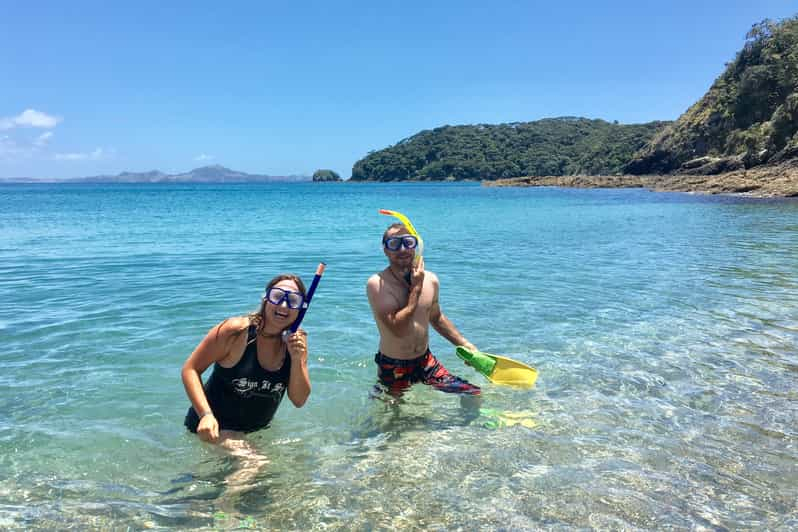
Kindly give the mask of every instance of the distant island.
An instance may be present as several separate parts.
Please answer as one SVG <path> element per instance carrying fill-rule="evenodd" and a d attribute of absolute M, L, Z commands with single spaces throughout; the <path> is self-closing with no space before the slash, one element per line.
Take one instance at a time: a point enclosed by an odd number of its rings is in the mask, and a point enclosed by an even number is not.
<path fill-rule="evenodd" d="M 220 165 L 213 165 L 197 168 L 185 173 L 175 174 L 167 174 L 157 170 L 145 172 L 123 172 L 117 175 L 104 175 L 63 179 L 13 178 L 9 178 L 0 180 L 6 183 L 259 183 L 282 182 L 307 182 L 312 179 L 307 176 L 275 176 L 255 174 L 250 174 L 229 169 Z"/>
<path fill-rule="evenodd" d="M 370 153 L 353 165 L 352 181 L 436 181 L 479 180 L 487 186 L 643 187 L 659 190 L 746 194 L 753 196 L 798 197 L 798 15 L 778 22 L 766 20 L 753 25 L 742 48 L 701 99 L 675 121 L 627 125 L 583 118 L 558 118 L 508 124 L 449 126 L 421 132 L 385 149 Z"/>
<path fill-rule="evenodd" d="M 332 170 L 326 169 L 319 169 L 314 172 L 312 179 L 315 182 L 338 182 L 342 181 L 340 175 L 336 172 Z"/>

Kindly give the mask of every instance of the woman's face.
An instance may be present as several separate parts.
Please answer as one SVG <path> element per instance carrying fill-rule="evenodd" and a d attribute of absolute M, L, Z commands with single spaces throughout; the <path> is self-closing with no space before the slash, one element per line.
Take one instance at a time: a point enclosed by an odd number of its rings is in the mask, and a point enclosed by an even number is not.
<path fill-rule="evenodd" d="M 263 312 L 266 323 L 271 324 L 276 328 L 283 330 L 292 324 L 297 318 L 301 304 L 304 300 L 297 284 L 289 278 L 278 282 L 267 290 L 266 301 Z"/>

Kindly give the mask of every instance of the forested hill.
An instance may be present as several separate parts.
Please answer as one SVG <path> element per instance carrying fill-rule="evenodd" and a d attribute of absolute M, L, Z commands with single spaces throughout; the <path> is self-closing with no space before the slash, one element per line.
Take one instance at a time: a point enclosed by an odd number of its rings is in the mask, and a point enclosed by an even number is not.
<path fill-rule="evenodd" d="M 777 22 L 767 20 L 753 26 L 743 47 L 702 98 L 691 107 L 675 122 L 663 130 L 635 156 L 626 169 L 630 173 L 643 174 L 680 172 L 710 174 L 784 161 L 798 157 L 798 16 Z"/>
<path fill-rule="evenodd" d="M 669 122 L 625 125 L 594 119 L 564 117 L 508 124 L 447 126 L 423 131 L 388 148 L 371 153 L 354 164 L 351 179 L 355 181 L 442 180 L 489 179 L 536 175 L 573 175 L 577 174 L 600 175 L 619 173 L 635 153 Z"/>

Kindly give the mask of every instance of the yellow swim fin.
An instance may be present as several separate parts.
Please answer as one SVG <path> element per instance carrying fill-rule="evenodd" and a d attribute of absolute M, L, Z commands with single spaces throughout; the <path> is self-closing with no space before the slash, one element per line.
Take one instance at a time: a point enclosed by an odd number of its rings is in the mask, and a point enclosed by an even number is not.
<path fill-rule="evenodd" d="M 509 411 L 500 411 L 493 409 L 485 408 L 481 408 L 479 413 L 487 419 L 483 424 L 486 428 L 494 429 L 519 425 L 531 429 L 535 428 L 538 424 L 535 419 L 535 413 L 527 410 L 515 412 Z"/>
<path fill-rule="evenodd" d="M 471 351 L 461 345 L 456 348 L 457 355 L 489 379 L 492 383 L 523 388 L 529 388 L 533 387 L 537 379 L 538 374 L 537 370 L 520 362 L 502 356 L 476 351 Z"/>

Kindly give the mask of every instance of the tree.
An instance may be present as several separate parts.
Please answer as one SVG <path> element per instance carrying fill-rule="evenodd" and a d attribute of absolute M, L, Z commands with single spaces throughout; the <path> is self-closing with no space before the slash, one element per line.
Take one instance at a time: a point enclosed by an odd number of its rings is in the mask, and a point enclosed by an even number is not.
<path fill-rule="evenodd" d="M 387 148 L 370 153 L 355 163 L 352 172 L 352 181 L 453 180 L 479 179 L 486 180 L 534 175 L 565 175 L 577 173 L 602 174 L 617 174 L 638 150 L 665 126 L 666 122 L 654 122 L 647 124 L 627 125 L 583 118 L 563 117 L 536 121 L 493 125 L 442 126 L 433 130 L 424 130 Z"/>

